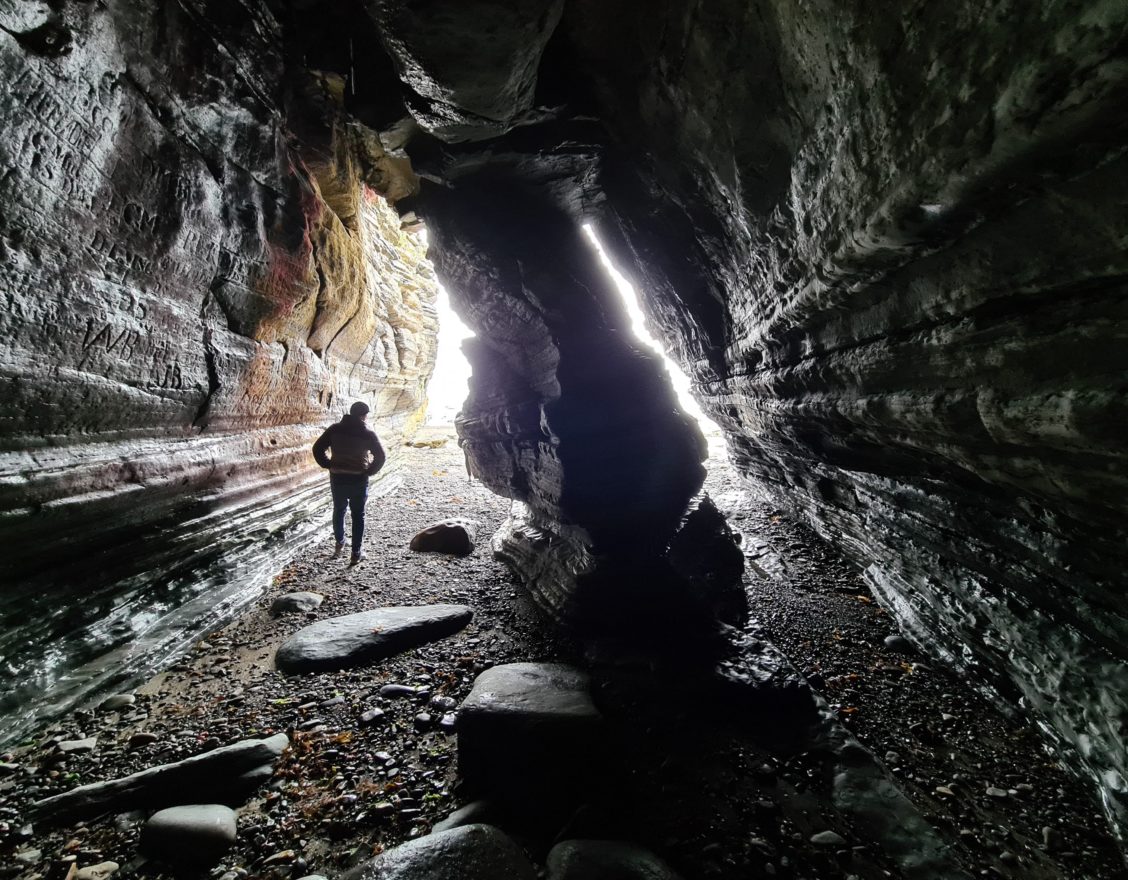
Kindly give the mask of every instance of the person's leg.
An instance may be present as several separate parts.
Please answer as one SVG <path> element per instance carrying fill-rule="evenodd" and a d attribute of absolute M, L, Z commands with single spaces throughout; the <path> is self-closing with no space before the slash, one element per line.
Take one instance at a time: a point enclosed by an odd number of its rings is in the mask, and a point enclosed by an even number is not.
<path fill-rule="evenodd" d="M 344 543 L 344 524 L 345 512 L 349 502 L 349 485 L 339 477 L 330 476 L 333 503 L 332 526 L 336 545 L 340 548 Z"/>
<path fill-rule="evenodd" d="M 352 524 L 352 553 L 355 558 L 362 548 L 365 524 L 365 509 L 368 491 L 368 477 L 360 477 L 357 481 L 350 494 L 349 502 L 351 510 Z"/>

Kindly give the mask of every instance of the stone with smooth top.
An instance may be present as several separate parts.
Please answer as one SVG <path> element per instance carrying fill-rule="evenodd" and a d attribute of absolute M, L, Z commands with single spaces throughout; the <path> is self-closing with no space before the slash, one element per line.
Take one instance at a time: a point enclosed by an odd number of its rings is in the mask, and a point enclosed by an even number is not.
<path fill-rule="evenodd" d="M 341 670 L 371 664 L 419 646 L 456 633 L 469 623 L 473 613 L 468 606 L 438 604 L 426 606 L 387 607 L 319 621 L 298 631 L 277 650 L 275 660 L 278 669 L 287 674 Z"/>

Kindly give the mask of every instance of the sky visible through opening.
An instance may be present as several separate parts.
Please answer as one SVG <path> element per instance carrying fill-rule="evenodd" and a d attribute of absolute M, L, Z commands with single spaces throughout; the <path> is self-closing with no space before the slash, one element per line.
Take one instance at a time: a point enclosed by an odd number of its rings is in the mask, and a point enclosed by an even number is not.
<path fill-rule="evenodd" d="M 451 425 L 468 393 L 470 367 L 461 350 L 461 341 L 475 335 L 452 309 L 447 291 L 440 285 L 436 306 L 439 324 L 436 368 L 428 388 L 429 403 L 426 422 L 432 425 Z M 677 364 L 668 357 L 659 342 L 648 333 L 636 292 L 631 284 L 611 263 L 591 226 L 584 225 L 583 230 L 620 295 L 631 322 L 631 330 L 640 342 L 660 356 L 682 409 L 696 420 L 709 442 L 711 453 L 723 452 L 723 437 L 717 426 L 703 412 L 695 399 L 691 396 L 689 379 Z"/>

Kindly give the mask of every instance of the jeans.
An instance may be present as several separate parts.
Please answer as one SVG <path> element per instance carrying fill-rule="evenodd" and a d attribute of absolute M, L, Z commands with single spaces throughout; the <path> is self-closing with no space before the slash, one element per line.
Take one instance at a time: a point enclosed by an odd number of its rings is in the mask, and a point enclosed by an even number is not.
<path fill-rule="evenodd" d="M 368 491 L 369 478 L 360 474 L 331 474 L 330 478 L 333 503 L 333 516 L 332 520 L 334 536 L 338 545 L 344 544 L 344 520 L 346 508 L 351 508 L 352 532 L 352 553 L 356 553 L 361 549 L 365 524 L 365 507 Z"/>

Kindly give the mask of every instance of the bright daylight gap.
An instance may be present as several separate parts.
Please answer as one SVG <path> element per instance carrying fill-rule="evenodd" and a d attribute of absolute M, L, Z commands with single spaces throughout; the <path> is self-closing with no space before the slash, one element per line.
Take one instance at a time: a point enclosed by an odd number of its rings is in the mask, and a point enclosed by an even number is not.
<path fill-rule="evenodd" d="M 440 285 L 436 306 L 439 325 L 436 367 L 428 388 L 429 402 L 426 423 L 430 425 L 450 425 L 466 398 L 471 368 L 461 350 L 462 341 L 475 335 L 461 320 L 451 307 L 448 292 Z M 635 289 L 610 261 L 592 226 L 586 223 L 582 228 L 621 297 L 631 323 L 631 328 L 637 339 L 661 358 L 682 409 L 697 421 L 709 444 L 711 455 L 724 454 L 723 434 L 715 423 L 707 417 L 690 393 L 690 381 L 683 371 L 666 353 L 659 342 L 648 332 Z"/>

